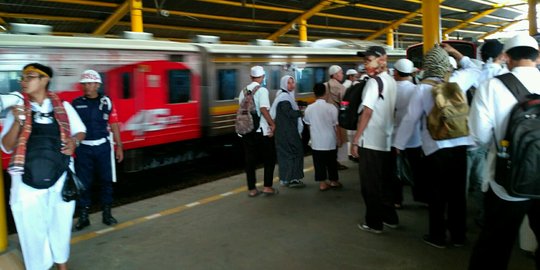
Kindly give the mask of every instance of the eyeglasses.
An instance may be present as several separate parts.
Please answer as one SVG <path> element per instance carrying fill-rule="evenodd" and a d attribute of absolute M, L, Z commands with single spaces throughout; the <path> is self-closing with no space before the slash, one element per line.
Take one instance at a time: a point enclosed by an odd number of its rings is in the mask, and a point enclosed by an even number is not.
<path fill-rule="evenodd" d="M 19 82 L 28 82 L 36 78 L 41 78 L 44 76 L 38 75 L 23 75 L 19 78 Z"/>

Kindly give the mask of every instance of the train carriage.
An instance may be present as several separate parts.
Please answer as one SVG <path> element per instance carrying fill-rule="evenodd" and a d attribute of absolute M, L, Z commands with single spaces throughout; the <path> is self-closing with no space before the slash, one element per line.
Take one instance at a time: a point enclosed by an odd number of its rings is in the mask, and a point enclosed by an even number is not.
<path fill-rule="evenodd" d="M 100 73 L 104 81 L 100 90 L 111 97 L 118 110 L 122 139 L 126 153 L 123 169 L 127 171 L 135 171 L 199 157 L 205 155 L 204 148 L 208 141 L 215 142 L 214 138 L 234 134 L 234 118 L 238 105 L 238 93 L 249 81 L 249 68 L 254 65 L 262 65 L 267 73 L 265 84 L 273 96 L 279 87 L 279 80 L 284 75 L 293 75 L 297 81 L 297 99 L 307 102 L 315 100 L 311 91 L 314 84 L 328 80 L 327 69 L 332 64 L 341 65 L 344 69 L 357 67 L 361 59 L 356 56 L 359 47 L 352 49 L 216 44 L 181 43 L 168 41 L 119 39 L 86 37 L 72 37 L 8 34 L 2 34 L 0 40 L 0 94 L 19 90 L 18 78 L 22 67 L 30 62 L 39 62 L 53 67 L 55 75 L 50 89 L 69 101 L 82 94 L 78 76 L 86 69 L 94 69 Z M 403 51 L 389 51 L 390 63 L 405 55 Z M 8 156 L 3 155 L 3 163 L 5 168 Z"/>

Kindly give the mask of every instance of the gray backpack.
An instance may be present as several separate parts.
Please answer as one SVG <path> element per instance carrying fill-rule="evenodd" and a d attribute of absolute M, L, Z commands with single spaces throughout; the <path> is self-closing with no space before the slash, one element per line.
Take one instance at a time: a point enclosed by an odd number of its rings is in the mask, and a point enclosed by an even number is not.
<path fill-rule="evenodd" d="M 256 86 L 253 90 L 249 91 L 246 87 L 243 91 L 244 95 L 244 98 L 240 104 L 240 106 L 237 112 L 235 129 L 237 134 L 243 135 L 254 132 L 259 128 L 260 122 L 260 117 L 257 112 L 254 100 L 254 95 L 261 86 Z"/>

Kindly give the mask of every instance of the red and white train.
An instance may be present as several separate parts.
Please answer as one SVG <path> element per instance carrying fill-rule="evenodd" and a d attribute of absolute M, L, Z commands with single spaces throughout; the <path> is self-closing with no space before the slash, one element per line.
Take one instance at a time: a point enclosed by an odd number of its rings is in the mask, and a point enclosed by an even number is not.
<path fill-rule="evenodd" d="M 270 91 L 279 89 L 279 80 L 284 74 L 293 75 L 297 81 L 297 99 L 309 102 L 313 101 L 312 88 L 315 83 L 328 80 L 327 69 L 331 64 L 338 64 L 345 69 L 357 67 L 361 59 L 356 56 L 358 48 L 352 49 L 298 47 L 181 43 L 169 41 L 120 39 L 87 37 L 67 37 L 42 35 L 0 34 L 0 94 L 19 90 L 20 69 L 27 63 L 38 62 L 52 67 L 55 73 L 50 89 L 60 94 L 62 98 L 69 101 L 83 93 L 78 82 L 81 72 L 87 69 L 94 69 L 100 73 L 104 81 L 101 91 L 110 96 L 116 107 L 121 125 L 121 136 L 126 153 L 123 167 L 125 171 L 135 171 L 195 158 L 202 153 L 193 150 L 212 141 L 219 136 L 233 134 L 235 114 L 238 107 L 237 93 L 249 82 L 249 68 L 254 65 L 262 65 L 267 73 L 265 84 Z M 391 62 L 406 55 L 404 51 L 390 51 Z M 8 158 L 4 154 L 3 163 L 5 168 Z"/>

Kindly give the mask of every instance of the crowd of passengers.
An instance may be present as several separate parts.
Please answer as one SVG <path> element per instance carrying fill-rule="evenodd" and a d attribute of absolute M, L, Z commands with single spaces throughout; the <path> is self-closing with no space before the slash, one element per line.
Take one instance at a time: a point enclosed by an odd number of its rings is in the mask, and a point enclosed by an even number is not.
<path fill-rule="evenodd" d="M 280 186 L 292 188 L 304 188 L 304 153 L 302 137 L 305 124 L 308 128 L 316 181 L 321 192 L 342 188 L 338 170 L 347 168 L 339 162 L 348 158 L 358 163 L 361 193 L 365 203 L 365 216 L 358 228 L 369 233 L 381 234 L 384 227 L 394 229 L 399 226 L 398 210 L 403 206 L 403 178 L 413 182 L 412 191 L 414 200 L 428 205 L 428 231 L 422 240 L 435 248 L 445 248 L 450 244 L 458 248 L 466 245 L 466 197 L 469 189 L 479 210 L 474 218 L 482 230 L 474 245 L 468 269 L 506 269 L 519 228 L 526 215 L 537 240 L 540 235 L 540 200 L 512 196 L 493 179 L 496 137 L 501 138 L 505 131 L 510 113 L 517 100 L 496 75 L 510 73 L 532 93 L 540 94 L 537 83 L 540 73 L 537 67 L 538 45 L 535 39 L 526 35 L 517 35 L 502 44 L 495 40 L 487 40 L 481 49 L 482 62 L 465 56 L 447 44 L 437 45 L 424 56 L 421 74 L 417 74 L 412 62 L 403 58 L 394 63 L 393 76 L 389 73 L 385 48 L 375 45 L 358 54 L 364 59 L 363 70 L 343 70 L 335 64 L 328 69 L 329 81 L 314 85 L 316 101 L 302 110 L 295 101 L 295 79 L 291 76 L 283 76 L 275 99 L 271 105 L 268 90 L 262 85 L 266 71 L 258 65 L 250 69 L 251 82 L 239 94 L 240 105 L 248 95 L 252 97 L 259 121 L 256 129 L 241 136 L 245 152 L 245 170 L 249 197 L 278 195 L 278 189 L 273 187 L 274 164 L 279 163 Z M 80 81 L 85 94 L 68 104 L 48 89 L 54 73 L 50 67 L 33 62 L 23 67 L 21 81 L 22 94 L 13 92 L 11 98 L 3 98 L 2 108 L 10 107 L 1 132 L 1 149 L 13 157 L 7 169 L 11 176 L 10 204 L 17 229 L 26 269 L 35 270 L 49 269 L 53 265 L 62 270 L 67 269 L 72 228 L 81 230 L 89 226 L 90 189 L 94 176 L 98 176 L 101 186 L 102 222 L 107 225 L 118 224 L 111 212 L 114 159 L 122 162 L 123 154 L 115 109 L 110 99 L 96 92 L 102 82 L 99 74 L 93 70 L 83 72 Z M 433 138 L 426 128 L 427 117 L 434 106 L 432 89 L 444 82 L 455 82 L 471 101 L 468 122 L 469 134 L 449 139 Z M 338 116 L 345 94 L 359 84 L 363 85 L 356 129 L 347 130 L 339 126 Z M 61 195 L 66 181 L 74 169 L 86 188 L 77 202 L 80 213 L 77 223 L 73 227 L 74 200 L 65 201 Z M 256 166 L 261 159 L 264 163 L 264 180 L 262 190 L 256 187 Z M 540 252 L 537 248 L 535 254 L 536 266 L 540 270 Z"/>
<path fill-rule="evenodd" d="M 404 178 L 412 182 L 412 199 L 428 205 L 428 232 L 421 240 L 434 248 L 445 248 L 449 245 L 459 248 L 466 245 L 467 194 L 469 190 L 479 212 L 473 217 L 482 230 L 474 245 L 468 269 L 506 269 L 521 224 L 527 215 L 530 228 L 539 239 L 540 233 L 540 200 L 514 197 L 493 179 L 497 150 L 495 138 L 503 138 L 512 108 L 518 101 L 496 75 L 511 73 L 533 94 L 540 94 L 540 90 L 535 83 L 540 74 L 537 64 L 538 60 L 538 45 L 535 39 L 527 35 L 518 35 L 501 44 L 498 40 L 487 40 L 481 48 L 481 61 L 465 56 L 448 44 L 437 45 L 424 55 L 422 69 L 419 73 L 410 60 L 402 58 L 393 64 L 393 75 L 389 73 L 386 50 L 381 46 L 373 46 L 357 54 L 364 59 L 362 70 L 349 69 L 345 72 L 335 64 L 328 69 L 329 81 L 315 85 L 313 91 L 317 100 L 302 111 L 295 100 L 295 79 L 291 76 L 283 76 L 275 99 L 271 104 L 268 90 L 262 85 L 266 71 L 260 66 L 252 67 L 250 73 L 251 81 L 240 94 L 239 103 L 252 91 L 256 109 L 260 118 L 260 125 L 255 131 L 241 136 L 245 152 L 245 169 L 249 197 L 278 195 L 279 189 L 273 187 L 274 165 L 278 163 L 280 186 L 292 188 L 304 187 L 302 130 L 305 124 L 309 130 L 315 178 L 320 192 L 343 187 L 338 172 L 347 156 L 358 163 L 361 192 L 365 207 L 365 216 L 358 229 L 379 235 L 385 227 L 395 230 L 399 225 L 398 209 L 402 207 Z M 427 118 L 434 106 L 433 87 L 445 82 L 456 83 L 471 107 L 468 116 L 468 134 L 451 138 L 434 138 L 426 128 Z M 338 117 L 344 95 L 364 79 L 364 83 L 356 130 L 347 130 L 339 126 Z M 256 164 L 262 160 L 264 164 L 264 178 L 262 190 L 256 187 Z M 538 248 L 534 256 L 540 270 L 540 252 Z"/>

